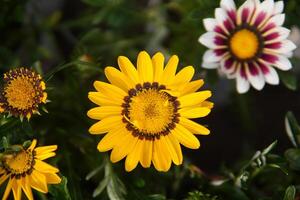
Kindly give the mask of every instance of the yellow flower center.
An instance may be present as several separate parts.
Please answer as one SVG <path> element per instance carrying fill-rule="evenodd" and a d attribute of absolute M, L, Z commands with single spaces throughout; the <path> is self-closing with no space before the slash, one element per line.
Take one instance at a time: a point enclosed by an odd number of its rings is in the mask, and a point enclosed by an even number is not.
<path fill-rule="evenodd" d="M 138 84 L 136 88 L 132 89 L 128 92 L 128 96 L 124 97 L 123 112 L 122 110 L 123 117 L 123 121 L 126 125 L 127 130 L 128 130 L 136 137 L 143 139 L 152 140 L 159 139 L 161 135 L 167 135 L 176 125 L 179 121 L 179 114 L 177 113 L 179 105 L 179 102 L 176 97 L 174 97 L 167 93 L 166 87 L 155 82 L 153 83 L 149 83 L 147 82 L 142 85 Z"/>
<path fill-rule="evenodd" d="M 26 109 L 30 108 L 34 105 L 35 101 L 35 97 L 36 95 L 34 86 L 30 80 L 30 79 L 22 77 L 18 77 L 15 79 L 11 80 L 4 90 L 5 94 L 5 96 L 9 105 L 15 108 L 20 109 Z"/>
<path fill-rule="evenodd" d="M 14 175 L 21 175 L 31 170 L 34 162 L 34 157 L 32 153 L 27 151 L 23 149 L 23 150 L 14 154 L 5 155 L 4 158 L 4 167 L 6 170 Z"/>
<path fill-rule="evenodd" d="M 257 53 L 259 49 L 259 39 L 257 35 L 254 32 L 247 29 L 242 29 L 234 33 L 229 42 L 229 45 L 232 53 L 238 58 L 242 60 L 250 59 L 254 57 Z"/>
<path fill-rule="evenodd" d="M 129 112 L 129 118 L 132 123 L 142 132 L 151 134 L 158 133 L 165 130 L 172 121 L 174 114 L 174 108 L 173 104 L 169 99 L 167 93 L 158 91 L 153 89 L 148 89 L 150 90 L 142 91 L 132 98 L 132 102 L 130 103 Z"/>

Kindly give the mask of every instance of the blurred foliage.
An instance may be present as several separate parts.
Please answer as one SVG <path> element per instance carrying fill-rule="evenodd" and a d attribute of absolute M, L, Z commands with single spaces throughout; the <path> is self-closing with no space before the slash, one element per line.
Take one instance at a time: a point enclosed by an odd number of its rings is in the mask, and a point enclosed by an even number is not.
<path fill-rule="evenodd" d="M 281 199 L 288 200 L 299 198 L 300 180 L 299 174 L 300 168 L 300 129 L 295 116 L 290 111 L 286 116 L 285 121 L 287 136 L 292 142 L 289 150 L 276 150 L 276 141 L 261 151 L 250 150 L 237 162 L 218 166 L 218 171 L 204 172 L 186 156 L 184 166 L 172 167 L 169 173 L 160 173 L 152 169 L 143 169 L 139 167 L 131 173 L 124 172 L 123 163 L 111 165 L 107 154 L 98 152 L 96 147 L 100 137 L 89 135 L 87 129 L 93 122 L 86 117 L 86 111 L 93 106 L 87 99 L 87 94 L 92 88 L 93 80 L 104 79 L 103 68 L 107 65 L 116 66 L 116 58 L 120 55 L 125 55 L 134 60 L 138 52 L 144 49 L 152 53 L 161 51 L 168 56 L 176 53 L 181 59 L 180 66 L 192 65 L 196 67 L 197 77 L 205 77 L 212 89 L 216 88 L 220 80 L 214 71 L 207 72 L 201 69 L 202 56 L 205 48 L 197 42 L 198 38 L 204 31 L 201 19 L 213 16 L 214 8 L 218 6 L 219 1 L 205 0 L 81 0 L 0 0 L 0 27 L 1 31 L 0 58 L 0 73 L 4 72 L 11 68 L 22 66 L 32 67 L 43 75 L 47 83 L 47 90 L 50 101 L 41 116 L 34 116 L 30 122 L 9 118 L 0 117 L 0 150 L 8 149 L 11 144 L 21 144 L 33 138 L 37 138 L 40 144 L 58 144 L 59 148 L 56 157 L 50 161 L 60 168 L 63 179 L 61 185 L 51 186 L 47 195 L 35 193 L 35 197 L 42 200 L 47 199 L 102 199 L 158 200 L 175 199 L 198 200 L 277 200 Z M 228 96 L 238 109 L 237 116 L 241 116 L 243 126 L 248 130 L 253 130 L 251 111 L 246 107 L 255 99 L 250 96 L 237 96 L 229 94 Z M 286 0 L 287 26 L 299 25 L 300 12 L 298 0 Z M 297 90 L 297 78 L 299 70 L 292 73 L 280 73 L 281 79 L 288 89 Z M 299 60 L 293 59 L 294 65 L 299 65 Z M 279 106 L 285 102 L 278 101 Z M 235 91 L 233 86 L 229 92 Z M 239 5 L 244 1 L 238 0 Z"/>

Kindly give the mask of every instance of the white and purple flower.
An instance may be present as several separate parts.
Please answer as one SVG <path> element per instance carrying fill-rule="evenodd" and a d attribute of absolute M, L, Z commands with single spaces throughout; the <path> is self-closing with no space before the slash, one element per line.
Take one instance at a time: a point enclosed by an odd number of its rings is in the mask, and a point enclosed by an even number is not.
<path fill-rule="evenodd" d="M 204 25 L 207 32 L 200 37 L 199 42 L 209 48 L 205 53 L 203 57 L 203 67 L 209 69 L 218 68 L 227 75 L 228 78 L 236 78 L 237 90 L 240 94 L 248 91 L 251 85 L 258 90 L 262 90 L 266 83 L 273 85 L 279 84 L 279 78 L 277 72 L 274 68 L 285 71 L 291 69 L 292 66 L 288 58 L 292 56 L 292 51 L 297 47 L 294 43 L 287 39 L 290 33 L 289 29 L 282 27 L 285 19 L 283 12 L 284 5 L 283 1 L 274 2 L 274 0 L 266 0 L 262 2 L 258 0 L 247 0 L 238 10 L 233 0 L 221 0 L 220 7 L 215 9 L 215 18 L 210 18 L 204 19 Z"/>

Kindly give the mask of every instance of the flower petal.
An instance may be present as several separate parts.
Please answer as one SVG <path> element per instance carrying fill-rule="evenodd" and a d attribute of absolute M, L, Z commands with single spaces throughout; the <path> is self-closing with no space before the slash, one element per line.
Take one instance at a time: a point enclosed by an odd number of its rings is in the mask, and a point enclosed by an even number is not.
<path fill-rule="evenodd" d="M 117 126 L 118 126 L 123 123 L 122 120 L 123 117 L 121 116 L 114 116 L 106 118 L 96 123 L 90 127 L 89 132 L 92 134 L 102 134 L 107 132 L 113 128 Z"/>
<path fill-rule="evenodd" d="M 260 68 L 264 76 L 266 82 L 272 85 L 278 85 L 279 83 L 279 77 L 275 69 L 269 65 L 264 63 L 258 63 L 258 65 Z"/>
<path fill-rule="evenodd" d="M 179 59 L 177 55 L 173 55 L 169 60 L 164 70 L 162 78 L 162 83 L 167 85 L 174 80 L 177 68 L 179 61 Z"/>
<path fill-rule="evenodd" d="M 205 127 L 195 122 L 184 117 L 180 117 L 179 123 L 190 131 L 194 134 L 206 135 L 210 134 L 210 131 Z"/>
<path fill-rule="evenodd" d="M 238 93 L 242 94 L 247 92 L 249 90 L 250 86 L 249 81 L 248 81 L 244 67 L 241 66 L 241 64 L 238 68 L 237 76 L 236 81 L 236 85 Z"/>
<path fill-rule="evenodd" d="M 106 67 L 104 71 L 105 73 L 105 75 L 109 81 L 111 83 L 122 89 L 126 92 L 135 86 L 133 82 L 129 79 L 121 72 L 115 68 L 113 67 Z"/>
<path fill-rule="evenodd" d="M 140 80 L 143 82 L 153 82 L 153 70 L 152 61 L 149 55 L 146 51 L 143 51 L 139 53 L 137 60 L 137 70 L 140 77 Z"/>
<path fill-rule="evenodd" d="M 117 145 L 122 141 L 126 141 L 128 135 L 131 135 L 124 129 L 126 128 L 116 127 L 118 128 L 114 128 L 107 133 L 101 140 L 98 144 L 97 149 L 99 150 L 97 151 L 103 152 L 107 151 L 113 148 Z"/>
<path fill-rule="evenodd" d="M 119 115 L 121 115 L 123 108 L 120 106 L 100 106 L 102 107 L 98 107 L 90 109 L 87 113 L 88 117 L 92 119 L 101 120 L 107 117 Z"/>
<path fill-rule="evenodd" d="M 137 142 L 135 146 L 133 151 L 130 152 L 126 158 L 125 165 L 125 170 L 128 172 L 132 171 L 137 165 L 139 161 L 141 153 L 142 153 L 143 147 L 143 140 L 137 140 Z"/>
<path fill-rule="evenodd" d="M 183 108 L 183 107 L 192 106 L 198 104 L 202 102 L 208 98 L 212 96 L 211 91 L 205 90 L 207 91 L 204 91 L 188 94 L 184 96 L 179 97 L 178 99 L 180 103 L 180 107 Z"/>
<path fill-rule="evenodd" d="M 153 142 L 152 140 L 148 141 L 150 140 L 144 140 L 143 149 L 141 155 L 140 161 L 141 165 L 145 168 L 149 168 L 151 165 L 152 156 L 153 148 Z"/>
<path fill-rule="evenodd" d="M 203 20 L 204 28 L 205 26 L 206 31 L 213 32 L 214 32 L 215 27 L 217 26 L 217 22 L 216 19 L 212 18 L 207 18 Z"/>
<path fill-rule="evenodd" d="M 193 149 L 198 149 L 200 147 L 200 143 L 198 139 L 189 131 L 181 125 L 179 124 L 177 124 L 175 129 L 172 132 L 174 135 L 178 140 L 181 144 L 188 148 Z"/>
<path fill-rule="evenodd" d="M 137 70 L 128 58 L 124 56 L 119 56 L 118 59 L 118 64 L 121 70 L 125 75 L 126 76 L 130 79 L 131 79 L 134 84 L 138 84 L 140 82 Z"/>
<path fill-rule="evenodd" d="M 245 64 L 245 68 L 248 79 L 252 86 L 257 90 L 262 90 L 265 84 L 265 81 L 261 71 L 260 70 L 257 66 L 252 63 L 247 64 L 249 65 Z"/>
<path fill-rule="evenodd" d="M 154 82 L 160 82 L 161 79 L 163 74 L 164 62 L 164 57 L 162 53 L 159 52 L 155 54 L 152 58 L 153 69 L 154 77 L 153 76 Z"/>
<path fill-rule="evenodd" d="M 38 171 L 34 170 L 33 170 L 30 176 L 29 181 L 31 185 L 31 187 L 38 191 L 42 193 L 48 193 L 48 189 L 46 179 L 44 175 Z"/>

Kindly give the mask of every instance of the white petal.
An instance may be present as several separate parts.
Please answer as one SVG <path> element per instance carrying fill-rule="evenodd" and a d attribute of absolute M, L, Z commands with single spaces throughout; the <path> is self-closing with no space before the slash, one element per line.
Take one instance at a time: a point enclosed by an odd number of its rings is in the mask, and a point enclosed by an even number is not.
<path fill-rule="evenodd" d="M 203 62 L 202 65 L 203 68 L 210 69 L 215 69 L 219 67 L 219 63 L 214 63 L 216 62 L 212 63 L 207 63 Z"/>
<path fill-rule="evenodd" d="M 281 41 L 287 39 L 291 32 L 290 30 L 284 27 L 277 27 L 275 28 L 274 28 L 267 32 L 263 34 L 264 37 L 274 33 L 278 33 L 279 35 L 279 36 L 273 39 L 265 41 L 265 44 L 269 44 L 275 42 Z"/>
<path fill-rule="evenodd" d="M 291 69 L 292 67 L 292 65 L 288 58 L 284 57 L 286 56 L 277 55 L 278 59 L 275 64 L 272 64 L 281 70 L 286 71 Z"/>
<path fill-rule="evenodd" d="M 236 78 L 236 86 L 238 93 L 242 94 L 247 92 L 249 90 L 250 86 L 249 81 L 241 76 L 240 73 L 241 72 L 238 72 Z"/>
<path fill-rule="evenodd" d="M 285 40 L 281 42 L 279 43 L 281 43 L 281 47 L 277 49 L 265 48 L 266 53 L 267 52 L 271 52 L 273 54 L 286 54 L 296 49 L 297 47 L 294 43 L 289 40 Z"/>
<path fill-rule="evenodd" d="M 279 77 L 276 70 L 272 67 L 267 64 L 265 64 L 266 69 L 267 68 L 269 72 L 265 74 L 264 73 L 265 81 L 269 84 L 274 85 L 278 85 L 279 83 Z"/>
<path fill-rule="evenodd" d="M 233 0 L 221 0 L 220 4 L 222 8 L 228 11 L 235 10 L 236 10 L 236 6 Z"/>
<path fill-rule="evenodd" d="M 216 19 L 212 18 L 207 18 L 203 20 L 203 23 L 206 30 L 207 31 L 213 32 L 215 27 L 216 27 L 217 23 Z"/>
<path fill-rule="evenodd" d="M 202 44 L 209 48 L 214 49 L 215 49 L 219 46 L 217 45 L 216 45 L 214 41 L 217 35 L 215 32 L 207 32 L 202 35 L 200 37 L 198 41 Z"/>
<path fill-rule="evenodd" d="M 230 19 L 227 14 L 225 10 L 222 8 L 216 8 L 215 11 L 215 17 L 217 21 L 217 22 L 219 25 L 225 32 L 226 33 L 228 34 L 229 33 L 227 29 L 224 26 L 224 21 L 227 21 L 225 20 Z"/>
<path fill-rule="evenodd" d="M 238 10 L 237 15 L 237 23 L 240 24 L 242 23 L 242 13 L 244 9 L 249 9 L 249 13 L 248 20 L 246 21 L 250 20 L 250 18 L 252 15 L 252 13 L 255 7 L 255 2 L 252 0 L 247 0 L 247 2 L 246 0 Z"/>
<path fill-rule="evenodd" d="M 264 27 L 266 27 L 269 23 L 273 23 L 277 26 L 282 26 L 285 20 L 285 14 L 279 14 L 275 15 L 269 19 L 269 20 Z"/>
<path fill-rule="evenodd" d="M 219 62 L 223 56 L 217 56 L 214 52 L 213 50 L 208 50 L 204 53 L 203 58 L 204 63 L 206 63 Z"/>
<path fill-rule="evenodd" d="M 257 68 L 255 69 L 259 72 L 258 73 L 257 75 L 252 75 L 250 72 L 249 66 L 245 65 L 246 69 L 247 76 L 249 80 L 249 81 L 253 87 L 257 90 L 262 90 L 265 84 L 265 81 L 263 75 L 261 71 L 257 66 L 252 66 L 255 67 Z"/>
<path fill-rule="evenodd" d="M 274 6 L 274 0 L 267 0 L 263 1 L 260 5 L 260 9 L 259 10 L 267 13 L 267 16 L 271 16 L 273 14 Z"/>
<path fill-rule="evenodd" d="M 275 2 L 274 6 L 273 15 L 279 14 L 283 12 L 284 8 L 284 2 L 282 1 L 278 1 L 276 2 Z"/>

